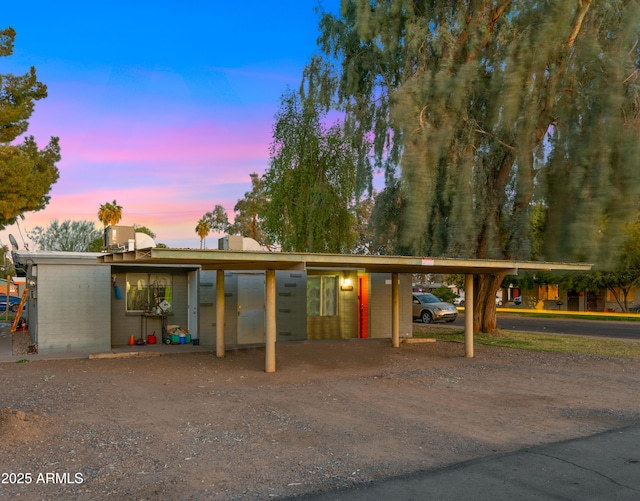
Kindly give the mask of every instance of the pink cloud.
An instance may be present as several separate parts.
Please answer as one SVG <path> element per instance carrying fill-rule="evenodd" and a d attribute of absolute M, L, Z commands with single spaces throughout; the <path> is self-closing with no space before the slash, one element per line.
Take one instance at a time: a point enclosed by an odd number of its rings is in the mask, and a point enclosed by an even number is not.
<path fill-rule="evenodd" d="M 60 136 L 63 160 L 59 163 L 60 179 L 51 190 L 51 202 L 44 211 L 27 214 L 23 223 L 0 232 L 0 243 L 8 244 L 8 232 L 17 236 L 37 226 L 47 227 L 53 219 L 92 220 L 99 226 L 97 212 L 100 204 L 115 199 L 124 209 L 123 225 L 145 225 L 157 233 L 157 241 L 178 247 L 199 247 L 199 239 L 194 230 L 199 218 L 217 204 L 223 205 L 233 220 L 233 205 L 251 188 L 249 174 L 253 172 L 263 173 L 268 166 L 272 121 L 270 114 L 256 106 L 251 117 L 245 118 L 238 115 L 238 110 L 221 107 L 196 112 L 184 107 L 181 115 L 176 115 L 176 106 L 170 105 L 151 114 L 129 113 L 121 108 L 97 110 L 97 105 L 79 96 L 75 99 L 46 100 L 38 105 L 29 133 L 34 135 L 42 147 L 52 135 Z"/>
<path fill-rule="evenodd" d="M 47 227 L 53 219 L 92 220 L 99 226 L 97 211 L 100 204 L 115 199 L 124 207 L 122 224 L 147 226 L 157 233 L 157 241 L 176 247 L 199 247 L 199 240 L 194 229 L 199 218 L 217 204 L 223 205 L 233 220 L 233 205 L 250 189 L 249 173 L 254 172 L 263 173 L 268 163 L 268 136 L 263 130 L 269 128 L 236 123 L 226 127 L 209 122 L 202 122 L 188 127 L 171 129 L 164 124 L 139 124 L 134 128 L 145 131 L 144 135 L 133 136 L 127 131 L 122 131 L 103 122 L 91 130 L 69 130 L 61 134 L 62 160 L 59 165 L 61 179 L 52 187 L 50 204 L 44 211 L 28 214 L 21 226 L 23 233 L 37 226 Z M 18 227 L 0 232 L 0 243 L 8 243 L 7 233 L 18 235 Z"/>
<path fill-rule="evenodd" d="M 156 164 L 163 165 L 176 162 L 192 164 L 234 162 L 239 160 L 267 162 L 269 154 L 268 147 L 270 140 L 270 124 L 258 123 L 222 124 L 204 122 L 186 127 L 170 127 L 153 123 L 126 124 L 112 119 L 107 123 L 102 123 L 89 130 L 78 131 L 72 130 L 66 131 L 61 140 L 63 151 L 67 151 L 74 162 L 89 162 L 102 164 L 130 162 L 138 162 L 142 165 Z"/>
<path fill-rule="evenodd" d="M 47 227 L 54 218 L 63 221 L 67 219 L 93 221 L 98 229 L 102 227 L 97 215 L 100 204 L 116 199 L 123 208 L 123 216 L 120 225 L 139 225 L 146 226 L 156 233 L 156 241 L 179 247 L 199 247 L 199 238 L 195 232 L 197 221 L 217 203 L 224 206 L 230 216 L 233 220 L 233 207 L 238 199 L 232 197 L 213 200 L 197 200 L 187 197 L 179 197 L 172 195 L 170 187 L 160 191 L 142 192 L 135 186 L 107 194 L 102 190 L 96 189 L 80 193 L 53 195 L 50 203 L 44 211 L 25 214 L 25 220 L 0 232 L 0 243 L 7 245 L 9 232 L 19 240 L 24 237 L 28 244 L 27 233 L 37 226 Z"/>

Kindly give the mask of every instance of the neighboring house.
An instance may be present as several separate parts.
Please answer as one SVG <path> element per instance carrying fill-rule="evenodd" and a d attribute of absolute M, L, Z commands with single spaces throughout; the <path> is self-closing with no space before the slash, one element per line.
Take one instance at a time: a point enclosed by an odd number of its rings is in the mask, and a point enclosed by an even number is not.
<path fill-rule="evenodd" d="M 9 295 L 20 297 L 25 287 L 25 277 L 11 277 L 9 284 Z M 0 294 L 6 295 L 7 291 L 7 278 L 0 278 Z"/>
<path fill-rule="evenodd" d="M 543 310 L 600 312 L 607 311 L 618 312 L 622 310 L 613 291 L 608 289 L 597 291 L 589 291 L 567 290 L 557 285 L 550 284 L 536 286 L 533 290 L 522 290 L 522 303 L 521 308 L 529 308 Z M 640 307 L 640 291 L 632 289 L 627 298 L 628 307 L 630 311 L 637 311 Z"/>
<path fill-rule="evenodd" d="M 624 299 L 622 291 L 618 288 L 615 291 L 608 289 L 603 294 L 605 302 L 605 311 L 616 311 L 618 312 L 622 310 L 621 303 L 624 305 Z M 640 313 L 640 291 L 636 288 L 631 288 L 628 293 L 626 298 L 627 306 L 630 312 Z"/>

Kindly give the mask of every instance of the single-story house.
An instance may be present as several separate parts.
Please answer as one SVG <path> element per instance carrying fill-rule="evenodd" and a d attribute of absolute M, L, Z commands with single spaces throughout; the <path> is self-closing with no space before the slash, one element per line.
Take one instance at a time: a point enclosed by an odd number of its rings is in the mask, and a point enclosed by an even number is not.
<path fill-rule="evenodd" d="M 8 295 L 11 296 L 20 297 L 25 287 L 26 279 L 23 277 L 12 276 L 8 282 L 6 278 L 0 278 L 0 294 L 5 295 L 7 294 L 7 288 L 8 290 Z"/>
<path fill-rule="evenodd" d="M 590 312 L 622 311 L 613 290 L 605 289 L 596 291 L 568 290 L 556 284 L 541 284 L 529 290 L 522 290 L 509 288 L 509 295 L 511 300 L 515 293 L 522 298 L 521 304 L 523 308 L 530 308 L 544 310 Z M 627 305 L 630 311 L 636 311 L 640 309 L 640 292 L 632 287 L 627 296 Z M 618 298 L 622 298 L 621 290 L 616 290 Z"/>
<path fill-rule="evenodd" d="M 39 353 L 108 351 L 115 346 L 127 345 L 133 335 L 136 340 L 152 334 L 161 342 L 167 335 L 167 326 L 178 326 L 201 345 L 216 345 L 217 271 L 203 270 L 200 265 L 115 263 L 99 262 L 104 253 L 35 252 L 19 251 L 15 256 L 26 265 L 28 292 L 26 315 L 30 331 Z M 391 337 L 391 320 L 382 305 L 390 304 L 392 275 L 351 270 L 279 270 L 275 272 L 277 341 Z M 261 270 L 233 270 L 224 272 L 224 345 L 231 348 L 265 343 L 265 294 L 266 272 Z M 402 336 L 411 336 L 411 275 L 399 278 Z"/>
<path fill-rule="evenodd" d="M 291 253 L 253 251 L 146 248 L 109 253 L 83 253 L 14 251 L 14 263 L 25 268 L 28 291 L 27 314 L 28 325 L 39 353 L 109 351 L 114 347 L 154 333 L 160 343 L 170 328 L 181 328 L 193 340 L 204 345 L 214 345 L 217 356 L 224 356 L 225 347 L 265 345 L 265 372 L 275 372 L 275 341 L 362 338 L 390 338 L 392 346 L 399 347 L 399 338 L 412 335 L 411 292 L 412 273 L 464 273 L 468 300 L 465 305 L 465 356 L 473 357 L 472 301 L 473 275 L 496 273 L 517 274 L 519 270 L 590 270 L 589 264 L 577 264 L 467 259 Z"/>

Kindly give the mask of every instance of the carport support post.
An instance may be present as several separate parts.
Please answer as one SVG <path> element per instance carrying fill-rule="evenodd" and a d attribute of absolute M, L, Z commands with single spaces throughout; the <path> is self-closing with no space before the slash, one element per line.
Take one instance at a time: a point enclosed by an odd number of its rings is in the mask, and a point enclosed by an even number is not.
<path fill-rule="evenodd" d="M 470 358 L 474 358 L 473 335 L 473 274 L 465 274 L 465 318 L 464 322 L 465 328 L 465 357 Z"/>
<path fill-rule="evenodd" d="M 225 354 L 224 338 L 225 332 L 224 325 L 225 321 L 224 314 L 225 310 L 224 275 L 224 270 L 217 270 L 216 275 L 216 354 L 218 358 L 223 358 Z"/>
<path fill-rule="evenodd" d="M 275 352 L 276 340 L 276 285 L 275 270 L 266 270 L 265 298 L 266 304 L 265 321 L 266 325 L 265 364 L 265 372 L 270 373 L 276 372 L 276 356 Z"/>
<path fill-rule="evenodd" d="M 400 332 L 399 323 L 399 273 L 392 273 L 392 345 L 395 349 L 399 347 L 399 330 Z"/>

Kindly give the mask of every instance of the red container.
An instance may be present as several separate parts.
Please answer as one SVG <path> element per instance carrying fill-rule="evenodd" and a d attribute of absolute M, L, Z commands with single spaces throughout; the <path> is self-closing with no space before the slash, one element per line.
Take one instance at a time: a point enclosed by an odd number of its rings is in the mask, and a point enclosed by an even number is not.
<path fill-rule="evenodd" d="M 156 336 L 154 335 L 148 335 L 147 340 L 147 344 L 156 344 Z"/>

